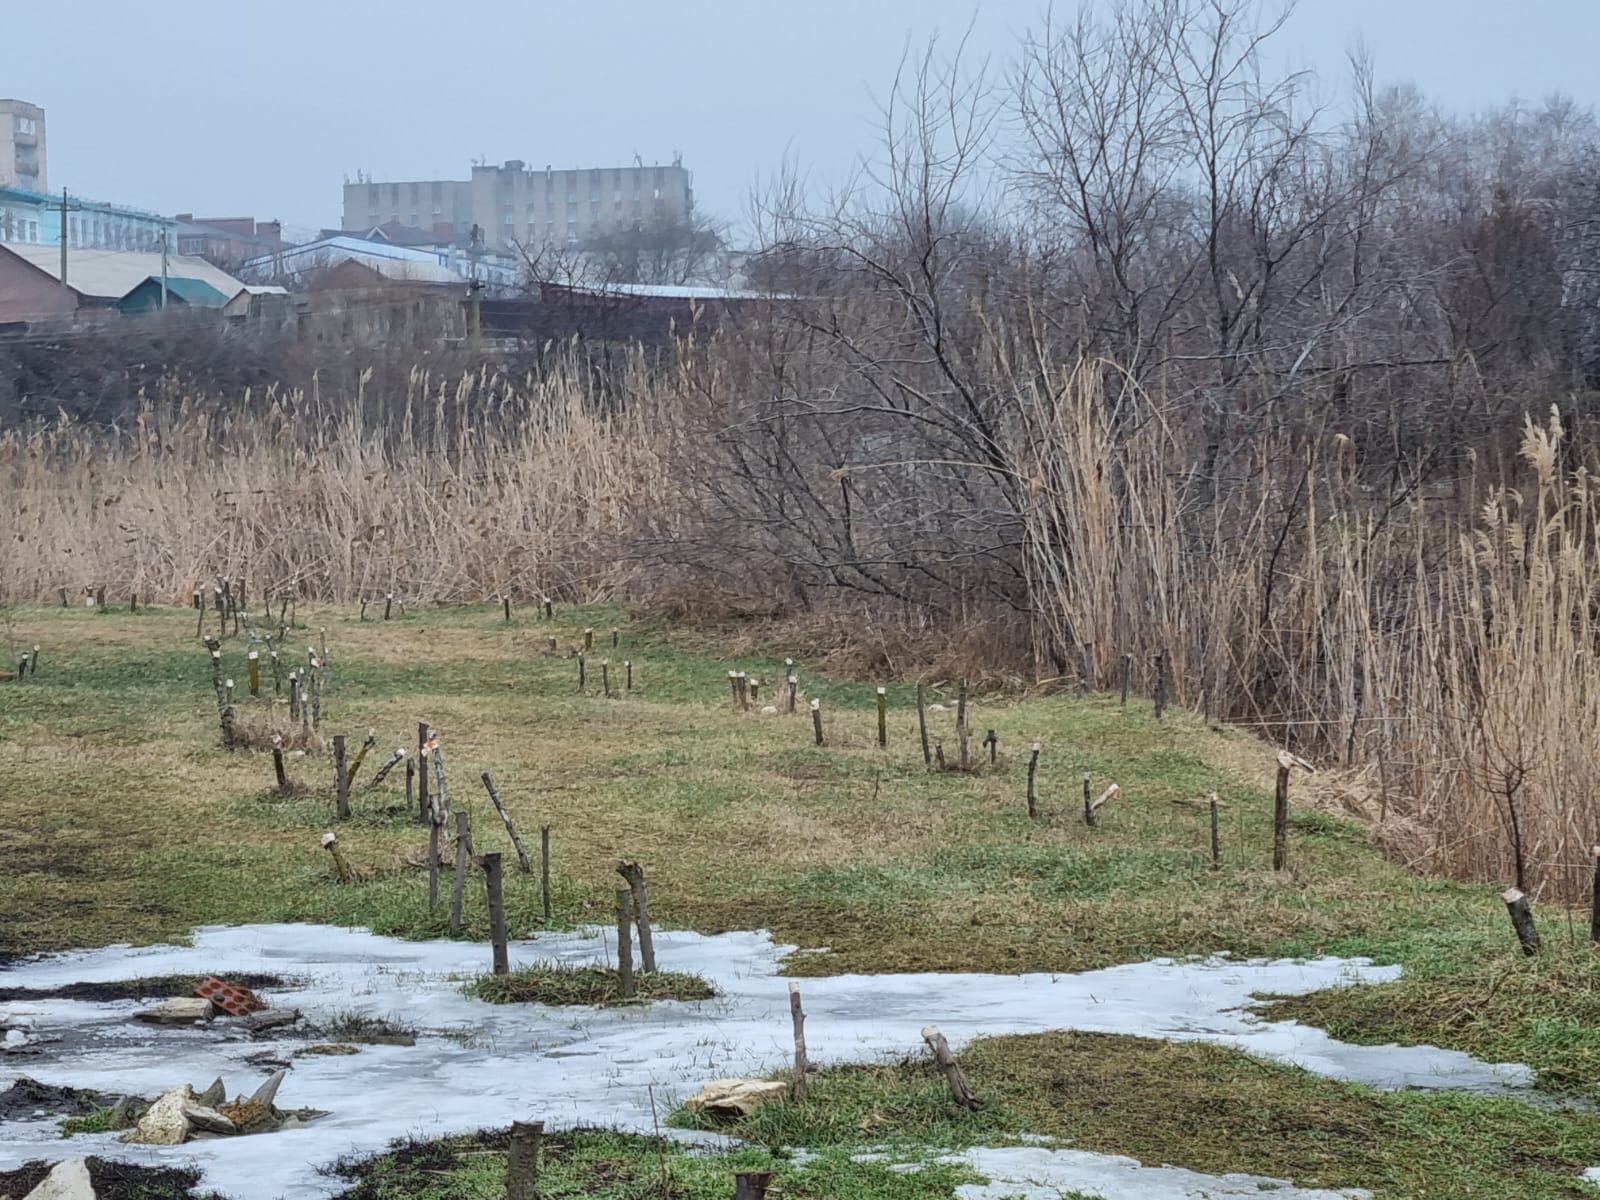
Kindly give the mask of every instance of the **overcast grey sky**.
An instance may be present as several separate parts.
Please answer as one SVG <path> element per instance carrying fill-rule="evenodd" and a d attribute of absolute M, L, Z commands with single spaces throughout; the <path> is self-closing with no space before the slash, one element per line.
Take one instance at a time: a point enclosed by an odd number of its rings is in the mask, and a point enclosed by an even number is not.
<path fill-rule="evenodd" d="M 379 180 L 466 176 L 473 156 L 561 167 L 668 161 L 676 150 L 695 174 L 697 202 L 709 214 L 737 216 L 753 178 L 789 157 L 822 178 L 839 178 L 873 138 L 875 106 L 908 40 L 918 45 L 936 30 L 955 35 L 974 21 L 973 47 L 999 55 L 1044 11 L 1040 0 L 521 0 L 466 0 L 454 5 L 393 0 L 276 0 L 270 3 L 78 0 L 64 4 L 7 5 L 0 40 L 0 95 L 39 102 L 48 112 L 50 182 L 90 196 L 167 212 L 275 217 L 299 228 L 338 224 L 343 177 L 361 168 Z M 1564 90 L 1588 105 L 1600 102 L 1600 0 L 1303 0 L 1281 44 L 1289 58 L 1336 71 L 1358 34 L 1374 52 L 1383 79 L 1412 79 L 1427 93 L 1460 108 Z"/>

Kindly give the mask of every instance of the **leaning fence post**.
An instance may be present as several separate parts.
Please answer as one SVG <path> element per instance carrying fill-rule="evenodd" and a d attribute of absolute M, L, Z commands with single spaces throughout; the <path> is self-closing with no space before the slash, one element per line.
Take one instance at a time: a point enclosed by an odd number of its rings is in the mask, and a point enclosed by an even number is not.
<path fill-rule="evenodd" d="M 322 843 L 332 856 L 340 881 L 347 883 L 352 881 L 353 873 L 338 843 L 337 835 L 330 830 L 322 836 Z"/>
<path fill-rule="evenodd" d="M 490 852 L 483 855 L 482 862 L 485 873 L 492 948 L 493 975 L 509 974 L 508 945 L 503 898 L 502 855 L 498 852 Z"/>
<path fill-rule="evenodd" d="M 523 1122 L 515 1121 L 511 1125 L 506 1184 L 507 1200 L 538 1200 L 539 1157 L 544 1127 L 544 1121 Z"/>
<path fill-rule="evenodd" d="M 616 891 L 617 911 L 617 953 L 620 998 L 632 999 L 634 992 L 631 933 L 632 919 L 632 893 L 630 889 L 624 888 Z"/>
<path fill-rule="evenodd" d="M 645 876 L 642 866 L 634 861 L 620 858 L 615 864 L 616 869 L 628 883 L 632 898 L 632 907 L 637 926 L 641 970 L 652 974 L 656 969 L 656 960 L 653 943 L 653 934 L 650 923 Z"/>
<path fill-rule="evenodd" d="M 929 1025 L 921 1031 L 922 1037 L 933 1054 L 936 1065 L 945 1076 L 953 1097 L 958 1105 L 970 1109 L 976 1109 L 982 1107 L 982 1101 L 973 1093 L 961 1068 L 945 1037 L 937 1027 Z"/>
<path fill-rule="evenodd" d="M 1531 957 L 1539 954 L 1541 946 L 1540 939 L 1526 895 L 1520 889 L 1513 887 L 1502 894 L 1502 898 L 1505 903 L 1517 937 L 1525 955 Z"/>
<path fill-rule="evenodd" d="M 494 780 L 490 772 L 482 772 L 481 779 L 495 809 L 502 821 L 517 853 L 520 869 L 525 872 L 531 872 L 531 864 L 527 853 L 511 819 L 503 805 Z"/>

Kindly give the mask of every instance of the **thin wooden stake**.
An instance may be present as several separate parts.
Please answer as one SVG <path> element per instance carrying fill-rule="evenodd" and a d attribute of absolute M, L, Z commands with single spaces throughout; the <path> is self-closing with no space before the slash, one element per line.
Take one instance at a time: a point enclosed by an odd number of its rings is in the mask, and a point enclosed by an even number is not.
<path fill-rule="evenodd" d="M 503 618 L 505 623 L 509 623 L 511 619 L 511 602 L 509 596 L 503 596 Z"/>
<path fill-rule="evenodd" d="M 593 628 L 586 628 L 583 630 L 584 644 L 584 651 L 591 651 L 593 647 Z"/>
<path fill-rule="evenodd" d="M 611 695 L 609 684 L 609 659 L 602 660 L 602 680 L 603 696 L 610 699 Z"/>
<path fill-rule="evenodd" d="M 456 846 L 450 920 L 451 933 L 460 933 L 462 926 L 462 914 L 466 871 L 470 847 L 469 815 L 465 810 L 459 810 L 455 813 L 456 835 Z"/>
<path fill-rule="evenodd" d="M 1535 956 L 1540 952 L 1541 946 L 1540 939 L 1526 895 L 1519 889 L 1513 887 L 1502 894 L 1516 935 L 1525 955 L 1529 957 Z"/>
<path fill-rule="evenodd" d="M 811 709 L 814 729 L 815 743 L 819 747 L 824 745 L 824 738 L 820 699 L 812 698 L 811 703 Z"/>
<path fill-rule="evenodd" d="M 1289 766 L 1280 762 L 1277 773 L 1275 793 L 1274 816 L 1273 870 L 1278 871 L 1284 870 L 1288 863 L 1287 819 L 1288 815 Z"/>
<path fill-rule="evenodd" d="M 415 761 L 407 758 L 405 776 L 405 808 L 407 812 L 412 811 L 415 800 L 415 784 L 417 769 Z M 422 808 L 425 812 L 425 804 Z"/>
<path fill-rule="evenodd" d="M 580 693 L 584 691 L 586 686 L 586 664 L 585 653 L 579 650 L 577 657 L 578 673 L 578 688 Z"/>
<path fill-rule="evenodd" d="M 804 1102 L 807 1092 L 807 1075 L 809 1067 L 804 1032 L 805 1015 L 803 1011 L 799 982 L 791 980 L 789 984 L 790 1007 L 793 1027 L 794 1047 L 794 1076 L 792 1090 L 793 1099 L 797 1102 Z"/>
<path fill-rule="evenodd" d="M 278 791 L 280 795 L 287 795 L 289 790 L 283 756 L 282 747 L 274 746 L 273 751 L 274 771 Z"/>
<path fill-rule="evenodd" d="M 1212 792 L 1209 799 L 1210 836 L 1211 840 L 1211 870 L 1220 870 L 1222 865 L 1222 854 L 1219 815 L 1219 808 L 1217 794 Z"/>
<path fill-rule="evenodd" d="M 1592 888 L 1591 929 L 1590 934 L 1592 943 L 1600 944 L 1600 845 L 1591 849 L 1595 860 Z"/>
<path fill-rule="evenodd" d="M 887 741 L 887 695 L 886 688 L 880 686 L 876 689 L 877 709 L 878 744 L 880 749 L 886 749 Z"/>
<path fill-rule="evenodd" d="M 252 649 L 247 655 L 249 692 L 252 697 L 259 696 L 260 682 L 260 675 L 259 652 Z"/>
<path fill-rule="evenodd" d="M 553 620 L 553 606 L 551 598 L 547 595 L 542 597 L 542 601 L 544 616 L 546 620 Z"/>
<path fill-rule="evenodd" d="M 987 732 L 982 744 L 988 748 L 991 766 L 995 765 L 997 761 L 997 754 L 998 740 L 997 731 L 990 728 Z"/>
<path fill-rule="evenodd" d="M 1155 661 L 1156 675 L 1154 701 L 1154 715 L 1158 721 L 1162 719 L 1167 702 L 1166 677 L 1166 651 L 1163 649 L 1156 654 Z"/>
<path fill-rule="evenodd" d="M 924 683 L 918 682 L 916 689 L 916 703 L 918 716 L 920 741 L 926 767 L 932 765 L 932 758 L 927 727 Z"/>
<path fill-rule="evenodd" d="M 958 693 L 957 720 L 957 731 L 959 750 L 959 763 L 961 771 L 967 771 L 970 767 L 967 715 L 968 685 L 963 680 Z"/>
<path fill-rule="evenodd" d="M 619 990 L 622 999 L 631 999 L 634 994 L 634 986 L 632 952 L 632 893 L 630 889 L 624 888 L 616 891 L 617 913 L 617 950 Z"/>
<path fill-rule="evenodd" d="M 633 685 L 633 665 L 631 660 L 625 660 L 625 691 L 631 692 Z"/>
<path fill-rule="evenodd" d="M 493 975 L 504 975 L 509 974 L 508 943 L 503 896 L 502 855 L 498 852 L 489 852 L 483 856 L 482 861 L 485 874 L 492 947 Z"/>
<path fill-rule="evenodd" d="M 797 677 L 791 673 L 786 680 L 788 695 L 788 712 L 791 714 L 795 713 L 797 701 Z"/>
<path fill-rule="evenodd" d="M 544 1128 L 544 1121 L 523 1122 L 515 1121 L 511 1125 L 506 1187 L 507 1200 L 538 1200 L 539 1157 Z"/>
<path fill-rule="evenodd" d="M 551 876 L 551 852 L 550 825 L 542 825 L 541 830 L 541 885 L 543 920 L 547 926 L 552 919 Z"/>
<path fill-rule="evenodd" d="M 528 855 L 509 815 L 503 805 L 494 780 L 490 772 L 482 772 L 481 779 L 496 811 L 499 815 L 514 846 L 519 862 L 520 869 L 524 872 L 531 872 L 531 863 Z"/>
<path fill-rule="evenodd" d="M 1097 816 L 1093 808 L 1091 788 L 1091 775 L 1086 773 L 1082 777 L 1082 793 L 1084 822 L 1087 827 L 1094 827 L 1097 823 Z"/>
<path fill-rule="evenodd" d="M 1032 819 L 1037 819 L 1036 775 L 1038 762 L 1042 744 L 1036 741 L 1032 744 L 1027 776 L 1027 785 L 1026 796 L 1028 816 Z"/>

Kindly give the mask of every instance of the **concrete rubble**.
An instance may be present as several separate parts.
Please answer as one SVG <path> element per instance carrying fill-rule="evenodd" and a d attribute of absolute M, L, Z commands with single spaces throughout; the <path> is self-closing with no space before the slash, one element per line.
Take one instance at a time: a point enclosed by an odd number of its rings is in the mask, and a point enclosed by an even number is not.
<path fill-rule="evenodd" d="M 327 1114 L 316 1110 L 281 1111 L 273 1103 L 286 1072 L 279 1070 L 248 1097 L 241 1096 L 227 1102 L 225 1086 L 220 1077 L 200 1094 L 187 1084 L 164 1093 L 143 1110 L 135 1113 L 135 1105 L 118 1105 L 111 1118 L 112 1129 L 133 1124 L 121 1139 L 124 1143 L 148 1145 L 178 1145 L 198 1137 L 260 1134 L 298 1125 Z"/>
<path fill-rule="evenodd" d="M 48 1176 L 26 1195 L 25 1200 L 96 1200 L 87 1162 L 85 1158 L 75 1158 L 62 1161 L 53 1168 Z"/>

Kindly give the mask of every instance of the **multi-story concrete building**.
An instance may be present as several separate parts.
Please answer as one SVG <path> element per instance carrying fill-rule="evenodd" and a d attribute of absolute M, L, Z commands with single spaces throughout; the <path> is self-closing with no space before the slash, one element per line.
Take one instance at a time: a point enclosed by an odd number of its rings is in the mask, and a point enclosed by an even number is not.
<path fill-rule="evenodd" d="M 46 133 L 44 109 L 21 100 L 0 99 L 0 186 L 9 186 L 36 193 L 48 192 Z"/>
<path fill-rule="evenodd" d="M 167 236 L 169 251 L 174 249 L 170 237 L 176 223 L 155 213 L 71 196 L 66 205 L 66 244 L 72 248 L 149 252 L 158 251 Z M 59 245 L 62 240 L 62 213 L 59 199 L 46 198 L 40 240 L 46 244 Z"/>
<path fill-rule="evenodd" d="M 607 233 L 636 226 L 666 226 L 686 222 L 693 213 L 692 175 L 677 159 L 670 165 L 589 168 L 572 170 L 532 169 L 518 159 L 499 165 L 474 165 L 470 180 L 435 180 L 380 183 L 363 178 L 344 186 L 343 226 L 347 230 L 365 230 L 391 222 L 426 229 L 459 242 L 470 238 L 476 225 L 486 249 L 508 251 L 518 246 L 582 246 Z"/>

